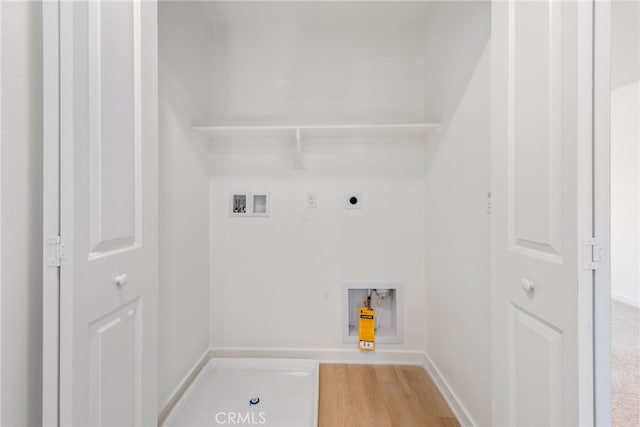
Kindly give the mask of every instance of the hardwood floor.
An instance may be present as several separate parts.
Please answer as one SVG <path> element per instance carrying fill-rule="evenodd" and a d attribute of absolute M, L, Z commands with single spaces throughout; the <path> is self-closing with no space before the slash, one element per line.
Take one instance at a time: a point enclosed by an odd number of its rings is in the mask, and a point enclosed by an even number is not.
<path fill-rule="evenodd" d="M 358 426 L 396 426 L 400 427 L 427 426 L 460 426 L 436 386 L 423 368 L 418 366 L 348 365 L 321 364 L 320 372 L 319 427 Z"/>

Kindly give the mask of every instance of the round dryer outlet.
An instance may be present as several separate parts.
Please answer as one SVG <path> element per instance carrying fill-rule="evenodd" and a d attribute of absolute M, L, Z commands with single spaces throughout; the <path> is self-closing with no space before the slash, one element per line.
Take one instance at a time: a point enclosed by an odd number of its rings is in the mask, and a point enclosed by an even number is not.
<path fill-rule="evenodd" d="M 362 209 L 362 193 L 347 193 L 345 198 L 346 206 L 347 209 Z"/>

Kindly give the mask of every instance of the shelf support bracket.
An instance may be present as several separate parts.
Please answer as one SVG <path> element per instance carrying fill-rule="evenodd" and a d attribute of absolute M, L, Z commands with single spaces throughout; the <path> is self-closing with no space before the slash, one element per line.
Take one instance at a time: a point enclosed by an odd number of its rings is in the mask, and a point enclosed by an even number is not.
<path fill-rule="evenodd" d="M 301 137 L 301 132 L 300 128 L 296 128 L 296 136 L 295 159 L 295 167 L 298 169 L 305 169 L 305 149 L 304 144 Z"/>

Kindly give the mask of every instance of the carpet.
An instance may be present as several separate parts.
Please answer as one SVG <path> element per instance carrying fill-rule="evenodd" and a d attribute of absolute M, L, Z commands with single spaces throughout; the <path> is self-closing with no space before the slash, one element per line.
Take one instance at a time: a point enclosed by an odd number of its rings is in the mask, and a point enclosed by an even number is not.
<path fill-rule="evenodd" d="M 611 366 L 612 394 L 611 398 L 612 408 L 612 427 L 640 427 L 640 309 L 631 306 L 618 301 L 612 300 L 611 309 L 612 331 Z"/>

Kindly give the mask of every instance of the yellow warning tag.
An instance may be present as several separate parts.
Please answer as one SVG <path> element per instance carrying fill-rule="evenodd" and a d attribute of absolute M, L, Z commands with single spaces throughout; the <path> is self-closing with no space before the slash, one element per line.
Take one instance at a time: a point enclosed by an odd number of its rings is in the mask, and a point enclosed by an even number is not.
<path fill-rule="evenodd" d="M 371 351 L 375 351 L 375 313 L 374 309 L 364 307 L 360 307 L 359 312 L 359 337 L 358 346 L 360 350 Z"/>

